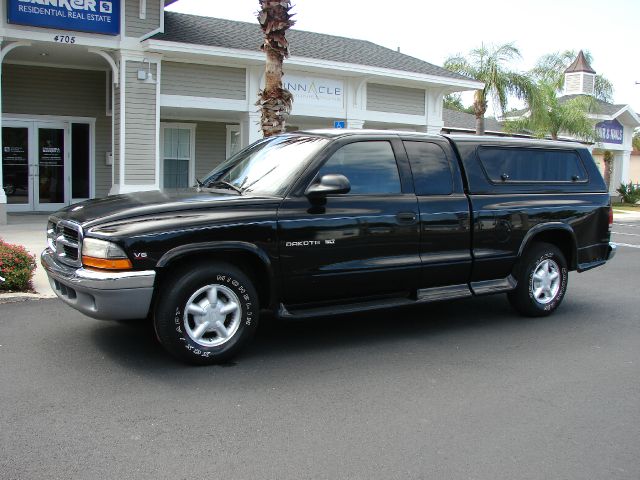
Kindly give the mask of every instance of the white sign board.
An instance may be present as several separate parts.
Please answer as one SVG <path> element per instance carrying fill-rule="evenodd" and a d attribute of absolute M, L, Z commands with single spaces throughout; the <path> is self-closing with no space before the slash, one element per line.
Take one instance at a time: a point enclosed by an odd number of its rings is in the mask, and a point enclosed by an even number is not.
<path fill-rule="evenodd" d="M 339 80 L 315 77 L 294 75 L 284 75 L 283 80 L 284 88 L 288 90 L 293 94 L 294 100 L 294 105 L 301 105 L 330 108 L 342 108 L 344 104 L 344 83 Z"/>

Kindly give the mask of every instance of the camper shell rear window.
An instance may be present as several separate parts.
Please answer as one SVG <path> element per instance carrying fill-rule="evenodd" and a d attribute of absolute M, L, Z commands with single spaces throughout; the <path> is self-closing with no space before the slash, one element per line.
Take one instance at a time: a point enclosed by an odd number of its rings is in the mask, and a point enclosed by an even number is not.
<path fill-rule="evenodd" d="M 497 184 L 530 183 L 583 183 L 588 181 L 588 175 L 580 157 L 575 150 L 564 149 L 481 146 L 478 150 L 478 156 L 485 173 L 491 182 Z"/>

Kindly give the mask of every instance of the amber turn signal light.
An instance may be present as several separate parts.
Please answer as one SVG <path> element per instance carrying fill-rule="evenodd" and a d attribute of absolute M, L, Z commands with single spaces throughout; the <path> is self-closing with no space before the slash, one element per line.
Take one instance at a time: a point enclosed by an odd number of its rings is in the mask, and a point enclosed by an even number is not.
<path fill-rule="evenodd" d="M 132 269 L 132 262 L 128 259 L 105 259 L 87 256 L 82 256 L 82 264 L 86 267 L 107 270 L 128 270 Z"/>

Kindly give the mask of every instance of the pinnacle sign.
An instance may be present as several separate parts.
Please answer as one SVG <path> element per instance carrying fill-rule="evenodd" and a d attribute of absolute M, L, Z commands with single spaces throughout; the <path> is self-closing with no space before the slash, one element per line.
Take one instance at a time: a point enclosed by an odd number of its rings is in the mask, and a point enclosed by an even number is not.
<path fill-rule="evenodd" d="M 118 35 L 120 31 L 120 0 L 7 0 L 7 17 L 9 23 L 62 30 L 79 31 L 112 35 Z"/>

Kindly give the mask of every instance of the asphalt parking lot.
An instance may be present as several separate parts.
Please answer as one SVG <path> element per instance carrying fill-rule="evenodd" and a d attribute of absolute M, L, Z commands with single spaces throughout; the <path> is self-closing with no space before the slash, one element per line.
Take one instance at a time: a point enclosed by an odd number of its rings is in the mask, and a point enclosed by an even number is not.
<path fill-rule="evenodd" d="M 172 478 L 291 479 L 640 479 L 640 307 L 637 294 L 640 268 L 640 223 L 615 223 L 613 239 L 623 245 L 614 261 L 592 272 L 571 275 L 567 297 L 555 316 L 528 320 L 513 313 L 503 295 L 391 311 L 289 324 L 266 320 L 249 350 L 233 364 L 203 368 L 185 367 L 165 355 L 145 325 L 126 325 L 90 320 L 53 299 L 0 305 L 0 479 Z"/>

